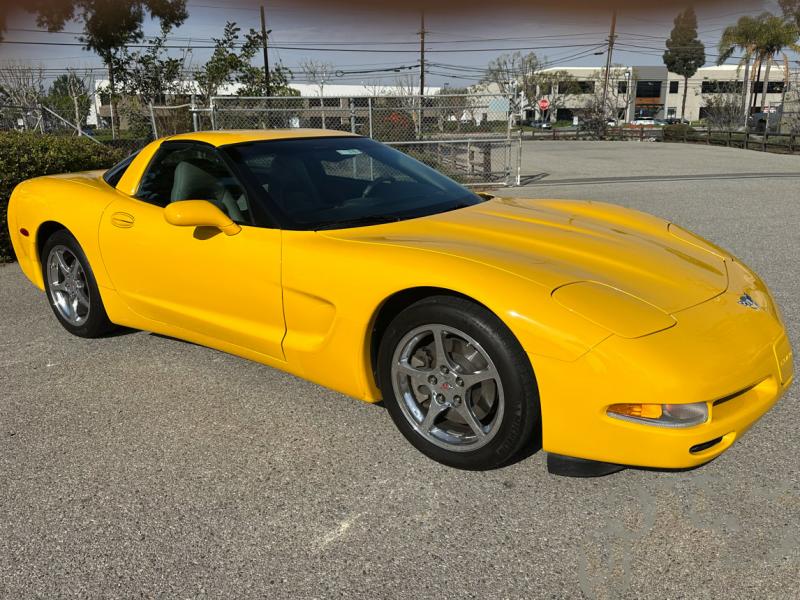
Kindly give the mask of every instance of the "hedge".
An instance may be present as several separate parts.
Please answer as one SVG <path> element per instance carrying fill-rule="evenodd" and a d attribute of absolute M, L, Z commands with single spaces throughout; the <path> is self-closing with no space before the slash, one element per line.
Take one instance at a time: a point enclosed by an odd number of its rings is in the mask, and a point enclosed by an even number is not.
<path fill-rule="evenodd" d="M 43 175 L 108 168 L 123 158 L 125 154 L 119 150 L 109 148 L 82 137 L 69 137 L 26 132 L 0 132 L 0 263 L 13 261 L 14 257 L 8 230 L 7 209 L 10 195 L 17 184 L 27 179 Z"/>

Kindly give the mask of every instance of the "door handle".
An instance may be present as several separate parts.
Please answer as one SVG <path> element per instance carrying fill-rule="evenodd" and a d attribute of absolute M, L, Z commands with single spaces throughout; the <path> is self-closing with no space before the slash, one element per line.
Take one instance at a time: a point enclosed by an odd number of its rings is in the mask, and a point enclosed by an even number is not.
<path fill-rule="evenodd" d="M 116 212 L 111 215 L 111 223 L 115 226 L 121 228 L 131 228 L 134 224 L 134 219 L 133 215 L 123 212 Z"/>

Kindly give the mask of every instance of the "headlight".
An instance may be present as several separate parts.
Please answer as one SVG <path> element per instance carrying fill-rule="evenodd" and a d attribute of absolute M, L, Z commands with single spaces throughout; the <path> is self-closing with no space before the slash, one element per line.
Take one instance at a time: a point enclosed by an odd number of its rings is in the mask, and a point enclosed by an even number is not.
<path fill-rule="evenodd" d="M 677 323 L 672 316 L 655 306 L 637 297 L 610 286 L 595 282 L 581 281 L 564 285 L 553 291 L 552 297 L 563 306 L 622 338 L 637 338 L 670 328 Z"/>
<path fill-rule="evenodd" d="M 684 404 L 615 404 L 608 407 L 607 414 L 612 417 L 639 423 L 672 428 L 690 427 L 704 423 L 708 420 L 708 404 L 703 402 Z"/>

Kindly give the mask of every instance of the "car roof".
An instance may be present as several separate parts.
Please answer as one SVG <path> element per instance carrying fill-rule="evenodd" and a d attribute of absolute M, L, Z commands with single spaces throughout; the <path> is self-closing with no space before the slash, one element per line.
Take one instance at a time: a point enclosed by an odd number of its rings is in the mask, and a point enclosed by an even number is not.
<path fill-rule="evenodd" d="M 217 146 L 258 141 L 286 139 L 311 138 L 338 137 L 346 136 L 351 137 L 360 137 L 355 134 L 344 131 L 321 129 L 312 129 L 293 128 L 289 129 L 249 130 L 216 130 L 185 133 L 172 136 L 165 139 L 172 141 L 198 141 Z"/>

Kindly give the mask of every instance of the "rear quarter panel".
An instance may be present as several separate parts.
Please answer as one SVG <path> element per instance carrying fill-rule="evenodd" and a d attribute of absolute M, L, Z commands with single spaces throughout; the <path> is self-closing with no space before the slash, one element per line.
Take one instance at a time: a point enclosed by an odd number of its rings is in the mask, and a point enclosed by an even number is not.
<path fill-rule="evenodd" d="M 102 171 L 88 172 L 35 178 L 19 184 L 13 191 L 9 201 L 8 217 L 12 243 L 23 272 L 39 289 L 44 289 L 37 243 L 44 225 L 55 222 L 67 229 L 78 241 L 88 258 L 98 284 L 102 288 L 111 285 L 102 261 L 98 243 L 98 229 L 102 212 L 118 192 L 102 181 Z M 30 234 L 26 236 L 20 232 L 24 229 Z"/>

